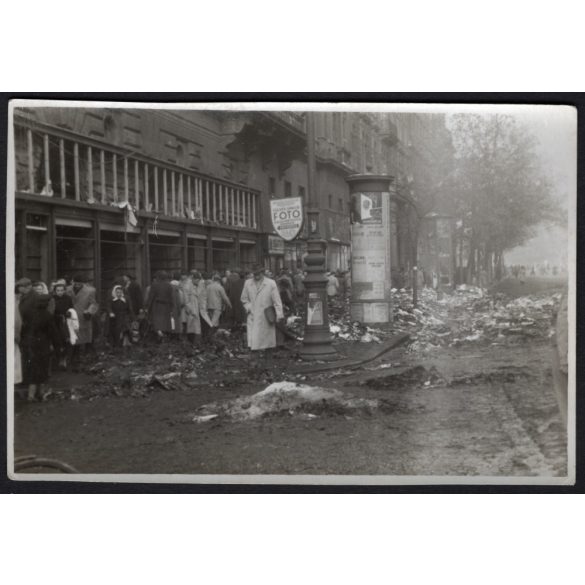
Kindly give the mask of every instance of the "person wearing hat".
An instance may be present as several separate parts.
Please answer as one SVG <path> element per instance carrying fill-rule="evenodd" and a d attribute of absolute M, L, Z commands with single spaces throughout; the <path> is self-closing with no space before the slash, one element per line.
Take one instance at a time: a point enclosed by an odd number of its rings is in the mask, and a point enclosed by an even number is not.
<path fill-rule="evenodd" d="M 99 306 L 96 300 L 96 289 L 87 282 L 87 278 L 82 274 L 77 274 L 73 279 L 73 307 L 79 318 L 79 324 L 78 339 L 73 348 L 70 364 L 74 371 L 78 370 L 78 366 L 81 350 L 86 352 L 93 340 L 93 316 L 98 312 Z"/>
<path fill-rule="evenodd" d="M 253 278 L 246 281 L 242 292 L 241 299 L 247 314 L 247 338 L 248 346 L 254 351 L 272 348 L 276 347 L 276 321 L 284 318 L 282 303 L 275 281 L 265 276 L 263 266 L 256 264 L 252 267 Z"/>

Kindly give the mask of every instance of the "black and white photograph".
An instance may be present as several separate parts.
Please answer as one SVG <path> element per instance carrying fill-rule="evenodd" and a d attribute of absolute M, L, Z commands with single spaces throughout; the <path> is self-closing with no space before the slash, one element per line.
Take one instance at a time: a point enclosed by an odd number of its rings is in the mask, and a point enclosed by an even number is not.
<path fill-rule="evenodd" d="M 577 109 L 564 105 L 281 102 L 137 103 L 133 102 L 20 100 L 10 102 L 8 133 L 6 276 L 8 431 L 8 469 L 11 480 L 228 484 L 457 485 L 573 485 L 575 481 L 575 394 Z"/>

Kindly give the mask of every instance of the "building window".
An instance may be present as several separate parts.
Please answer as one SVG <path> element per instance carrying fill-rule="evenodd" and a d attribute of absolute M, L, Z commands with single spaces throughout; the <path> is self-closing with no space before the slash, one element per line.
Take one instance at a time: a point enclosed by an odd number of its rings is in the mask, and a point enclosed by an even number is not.
<path fill-rule="evenodd" d="M 339 211 L 343 211 L 343 201 L 341 197 L 338 200 L 338 207 Z"/>
<path fill-rule="evenodd" d="M 186 166 L 185 163 L 185 150 L 183 146 L 184 145 L 178 144 L 176 148 L 176 164 L 180 166 Z"/>
<path fill-rule="evenodd" d="M 290 181 L 285 181 L 284 185 L 285 189 L 285 195 L 286 197 L 290 197 L 292 194 L 292 186 Z"/>
<path fill-rule="evenodd" d="M 303 186 L 299 186 L 298 189 L 298 196 L 304 200 L 305 198 L 305 189 Z"/>
<path fill-rule="evenodd" d="M 274 197 L 275 196 L 276 188 L 276 182 L 274 177 L 269 177 L 269 193 L 270 197 Z"/>
<path fill-rule="evenodd" d="M 107 114 L 104 118 L 104 136 L 106 141 L 113 144 L 117 144 L 119 141 L 118 126 L 115 119 L 111 114 Z"/>
<path fill-rule="evenodd" d="M 329 194 L 328 197 L 328 205 L 329 209 L 332 209 L 333 207 L 333 199 L 331 194 Z"/>

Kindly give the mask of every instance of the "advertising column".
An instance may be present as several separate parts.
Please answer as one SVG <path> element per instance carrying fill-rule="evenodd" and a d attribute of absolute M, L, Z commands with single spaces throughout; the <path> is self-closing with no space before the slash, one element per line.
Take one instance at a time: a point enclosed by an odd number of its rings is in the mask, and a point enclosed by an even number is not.
<path fill-rule="evenodd" d="M 352 175 L 346 179 L 350 186 L 351 202 L 351 241 L 352 245 L 351 278 L 352 283 L 351 312 L 352 319 L 365 323 L 389 323 L 392 319 L 391 286 L 391 245 L 390 200 L 389 186 L 394 177 L 375 175 Z"/>

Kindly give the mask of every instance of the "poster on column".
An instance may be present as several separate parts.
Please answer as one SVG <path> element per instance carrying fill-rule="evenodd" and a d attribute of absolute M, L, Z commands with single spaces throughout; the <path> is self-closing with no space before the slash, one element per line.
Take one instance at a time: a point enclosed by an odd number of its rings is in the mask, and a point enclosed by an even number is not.
<path fill-rule="evenodd" d="M 385 193 L 373 192 L 369 193 L 352 193 L 351 223 L 352 235 L 352 285 L 355 298 L 366 301 L 386 300 L 389 278 L 389 245 L 390 237 L 387 217 L 388 213 L 387 204 L 384 198 Z"/>

